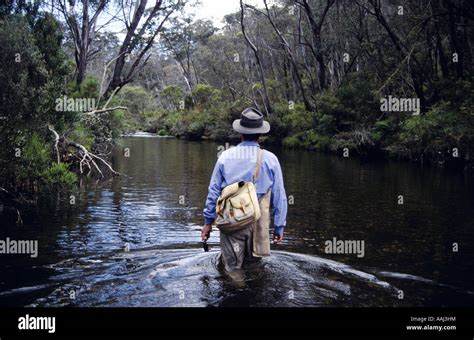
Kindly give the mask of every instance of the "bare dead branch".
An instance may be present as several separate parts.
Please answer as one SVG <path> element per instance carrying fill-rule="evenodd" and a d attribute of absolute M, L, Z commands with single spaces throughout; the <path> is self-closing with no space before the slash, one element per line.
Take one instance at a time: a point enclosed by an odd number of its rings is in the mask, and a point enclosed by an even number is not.
<path fill-rule="evenodd" d="M 55 135 L 54 146 L 56 152 L 57 158 L 57 162 L 59 165 L 60 161 L 60 157 L 58 145 L 60 137 L 58 133 L 50 126 L 48 126 L 48 129 Z"/>
<path fill-rule="evenodd" d="M 104 165 L 112 174 L 116 176 L 121 174 L 112 168 L 111 164 L 101 157 L 89 151 L 86 147 L 79 143 L 70 140 L 64 137 L 58 138 L 58 145 L 60 140 L 66 151 L 68 147 L 72 147 L 78 150 L 78 155 L 74 155 L 75 158 L 80 159 L 79 164 L 79 171 L 81 175 L 84 174 L 84 164 L 89 168 L 89 173 L 92 169 L 91 164 L 97 171 L 101 177 L 101 179 L 105 177 L 103 172 L 98 165 L 97 162 L 98 161 Z M 52 126 L 48 126 L 49 130 L 56 136 L 59 137 L 59 135 Z M 109 111 L 108 109 L 104 111 Z"/>

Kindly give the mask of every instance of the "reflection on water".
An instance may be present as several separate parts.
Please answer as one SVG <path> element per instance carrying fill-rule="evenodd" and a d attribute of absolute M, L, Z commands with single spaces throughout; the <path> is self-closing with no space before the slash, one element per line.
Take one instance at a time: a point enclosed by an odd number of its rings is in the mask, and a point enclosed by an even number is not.
<path fill-rule="evenodd" d="M 315 256 L 278 251 L 258 265 L 245 271 L 243 282 L 219 270 L 219 251 L 205 253 L 195 249 L 159 249 L 155 248 L 123 252 L 110 256 L 66 260 L 47 266 L 55 273 L 49 279 L 49 283 L 0 293 L 0 297 L 6 298 L 33 292 L 49 292 L 27 306 L 194 306 L 378 306 L 382 305 L 401 306 L 422 306 L 428 303 L 419 293 L 419 289 L 436 291 L 439 299 L 450 298 L 465 299 L 462 304 L 468 306 L 474 302 L 474 292 L 467 292 L 418 277 L 399 273 L 362 271 L 341 263 Z M 408 296 L 402 300 L 398 299 L 400 288 Z"/>
<path fill-rule="evenodd" d="M 205 254 L 199 244 L 202 210 L 210 175 L 217 155 L 217 144 L 191 142 L 157 138 L 123 138 L 115 151 L 114 166 L 125 175 L 82 191 L 73 207 L 65 197 L 44 201 L 38 208 L 24 213 L 25 226 L 20 228 L 0 215 L 6 225 L 0 229 L 0 238 L 39 239 L 39 258 L 0 256 L 0 305 L 33 306 L 380 306 L 473 305 L 473 259 L 474 191 L 471 178 L 392 162 L 364 164 L 357 160 L 339 158 L 301 151 L 275 150 L 281 160 L 288 194 L 293 197 L 295 204 L 289 207 L 288 227 L 283 245 L 274 246 L 273 255 L 260 265 L 245 271 L 243 281 L 224 274 L 218 267 L 218 231 L 210 238 L 211 252 Z M 324 254 L 324 242 L 333 238 L 365 241 L 365 256 Z M 397 205 L 398 195 L 403 195 L 404 205 Z M 451 251 L 454 241 L 459 245 L 459 252 Z M 123 148 L 130 148 L 130 157 L 124 157 Z"/>

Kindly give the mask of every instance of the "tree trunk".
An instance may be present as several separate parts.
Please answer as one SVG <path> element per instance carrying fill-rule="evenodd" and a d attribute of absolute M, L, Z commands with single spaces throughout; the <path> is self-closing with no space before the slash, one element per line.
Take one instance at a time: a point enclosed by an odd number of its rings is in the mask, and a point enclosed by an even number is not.
<path fill-rule="evenodd" d="M 244 17 L 244 9 L 243 2 L 244 1 L 240 0 L 240 6 L 241 10 L 240 13 L 241 29 L 245 39 L 248 44 L 251 48 L 254 54 L 258 67 L 262 84 L 263 90 L 263 94 L 264 104 L 267 115 L 269 115 L 272 113 L 272 109 L 268 94 L 264 73 L 258 49 L 250 40 L 245 30 Z"/>

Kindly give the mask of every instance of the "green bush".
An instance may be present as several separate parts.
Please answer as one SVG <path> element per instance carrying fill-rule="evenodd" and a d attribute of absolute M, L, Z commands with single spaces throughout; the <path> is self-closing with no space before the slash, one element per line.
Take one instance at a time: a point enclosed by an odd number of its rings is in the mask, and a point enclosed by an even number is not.
<path fill-rule="evenodd" d="M 138 122 L 144 123 L 146 115 L 148 111 L 154 111 L 156 107 L 155 101 L 151 93 L 141 86 L 127 85 L 118 93 L 117 98 L 115 102 L 119 105 L 127 107 L 130 114 L 132 118 Z"/>
<path fill-rule="evenodd" d="M 171 131 L 176 135 L 191 139 L 200 139 L 205 136 L 205 132 L 208 127 L 213 125 L 212 115 L 205 111 L 193 110 L 182 115 L 176 122 Z"/>
<path fill-rule="evenodd" d="M 300 103 L 296 103 L 292 109 L 288 109 L 286 114 L 283 116 L 282 121 L 288 128 L 291 133 L 297 133 L 313 129 L 315 125 L 313 113 L 305 110 L 304 105 Z"/>
<path fill-rule="evenodd" d="M 210 139 L 220 141 L 229 141 L 235 139 L 237 140 L 239 136 L 232 128 L 232 123 L 234 119 L 232 113 L 227 110 L 226 111 L 223 107 L 222 111 L 215 113 L 211 113 L 211 124 L 206 127 L 205 133 Z"/>
<path fill-rule="evenodd" d="M 304 132 L 300 133 L 286 137 L 283 141 L 283 146 L 291 148 L 301 148 L 318 150 L 325 151 L 329 150 L 332 143 L 331 137 L 322 135 L 313 130 L 311 130 Z"/>
<path fill-rule="evenodd" d="M 163 103 L 162 103 L 165 108 L 170 108 L 176 110 L 180 108 L 180 104 L 184 99 L 184 94 L 180 86 L 174 85 L 167 85 L 169 86 L 165 86 L 162 92 Z"/>
<path fill-rule="evenodd" d="M 169 134 L 167 130 L 163 129 L 162 129 L 158 131 L 158 135 L 161 136 L 165 136 Z"/>
<path fill-rule="evenodd" d="M 457 103 L 442 102 L 436 105 L 424 115 L 412 116 L 403 123 L 399 138 L 399 142 L 405 149 L 405 156 L 415 160 L 422 158 L 431 161 L 435 161 L 442 162 L 448 160 L 452 160 L 452 151 L 454 147 L 458 149 L 460 158 L 469 161 L 473 152 L 474 138 L 474 106 L 472 100 L 472 91 L 469 97 L 465 96 L 465 102 Z"/>
<path fill-rule="evenodd" d="M 69 190 L 73 189 L 77 181 L 77 178 L 75 174 L 69 171 L 69 165 L 64 163 L 52 163 L 50 167 L 49 167 L 41 173 L 41 179 L 45 182 L 50 185 L 58 186 L 64 189 Z"/>
<path fill-rule="evenodd" d="M 61 38 L 60 27 L 53 17 L 46 15 L 39 18 L 31 28 L 26 19 L 16 15 L 12 15 L 0 20 L 0 83 L 2 95 L 2 102 L 0 109 L 1 122 L 0 127 L 0 182 L 15 179 L 15 164 L 19 163 L 12 150 L 20 148 L 32 141 L 28 140 L 33 132 L 37 133 L 35 138 L 41 140 L 51 133 L 46 128 L 48 122 L 53 122 L 57 125 L 63 125 L 68 116 L 53 110 L 56 99 L 60 96 L 66 74 L 64 54 L 61 50 Z M 43 30 L 48 31 L 47 35 L 42 34 Z M 18 168 L 24 168 L 24 164 Z"/>
<path fill-rule="evenodd" d="M 93 76 L 87 76 L 79 86 L 73 81 L 67 84 L 67 93 L 68 97 L 75 98 L 92 98 L 97 99 L 99 94 L 100 86 L 99 82 L 97 78 Z"/>
<path fill-rule="evenodd" d="M 285 137 L 283 140 L 283 146 L 290 148 L 296 148 L 301 147 L 301 142 L 299 136 L 293 135 L 291 136 Z"/>
<path fill-rule="evenodd" d="M 40 183 L 46 185 L 46 187 L 59 186 L 68 190 L 72 188 L 77 180 L 76 175 L 69 170 L 67 164 L 63 163 L 53 163 L 51 155 L 51 141 L 42 140 L 37 133 L 33 133 L 27 140 L 23 148 L 17 164 L 17 177 L 20 183 L 29 183 L 27 184 Z"/>
<path fill-rule="evenodd" d="M 374 95 L 371 82 L 365 79 L 353 78 L 334 92 L 325 94 L 319 97 L 317 101 L 317 105 L 319 113 L 318 119 L 323 122 L 325 133 L 334 134 L 338 132 L 352 130 L 361 123 L 368 125 L 375 123 L 376 119 L 380 114 L 379 103 Z"/>
<path fill-rule="evenodd" d="M 110 127 L 112 131 L 112 136 L 115 138 L 119 136 L 125 129 L 129 129 L 130 127 L 133 123 L 128 120 L 127 118 L 126 111 L 122 110 L 115 110 L 111 112 L 110 119 Z"/>
<path fill-rule="evenodd" d="M 349 150 L 354 151 L 358 154 L 362 156 L 367 156 L 375 151 L 375 143 L 371 135 L 370 131 L 363 127 L 358 127 L 353 130 L 349 131 L 343 131 L 335 135 L 333 139 L 334 141 L 330 148 L 335 151 L 345 148 L 348 148 Z"/>
<path fill-rule="evenodd" d="M 29 181 L 30 182 L 38 180 L 41 176 L 42 172 L 47 168 L 52 160 L 51 157 L 51 149 L 47 142 L 40 137 L 38 133 L 32 133 L 32 135 L 25 139 L 21 144 L 22 146 L 18 149 L 20 152 L 16 162 L 15 161 L 17 178 L 20 183 Z"/>
<path fill-rule="evenodd" d="M 74 124 L 74 129 L 69 133 L 68 138 L 82 145 L 88 149 L 89 150 L 91 149 L 94 144 L 95 138 L 93 134 L 90 129 L 86 128 L 82 122 L 78 122 Z"/>
<path fill-rule="evenodd" d="M 343 115 L 347 113 L 347 109 L 342 103 L 339 97 L 334 93 L 329 93 L 322 95 L 318 98 L 318 102 L 317 102 L 319 110 L 322 114 L 330 115 L 336 117 L 336 118 Z"/>
<path fill-rule="evenodd" d="M 286 124 L 283 123 L 281 115 L 276 111 L 270 117 L 266 118 L 269 121 L 271 128 L 268 138 L 269 143 L 280 145 L 283 143 L 283 139 L 287 136 L 288 136 L 288 131 L 289 129 Z"/>
<path fill-rule="evenodd" d="M 196 84 L 192 91 L 192 97 L 194 100 L 197 109 L 203 110 L 204 109 L 210 109 L 219 103 L 220 97 L 220 91 L 209 85 L 203 84 Z"/>
<path fill-rule="evenodd" d="M 146 123 L 144 127 L 144 130 L 152 133 L 156 133 L 160 131 L 166 135 L 172 134 L 171 130 L 177 123 L 183 113 L 181 112 L 170 110 L 161 110 L 163 111 L 148 112 L 146 119 Z"/>
<path fill-rule="evenodd" d="M 392 132 L 393 123 L 388 119 L 384 119 L 386 120 L 381 120 L 376 122 L 373 127 L 371 131 L 371 138 L 375 143 L 380 144 L 386 136 Z"/>

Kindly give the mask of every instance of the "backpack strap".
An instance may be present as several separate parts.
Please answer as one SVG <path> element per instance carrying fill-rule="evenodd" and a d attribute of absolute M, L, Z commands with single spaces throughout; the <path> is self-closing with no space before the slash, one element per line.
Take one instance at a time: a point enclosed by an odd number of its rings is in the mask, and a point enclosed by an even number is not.
<path fill-rule="evenodd" d="M 259 150 L 257 158 L 256 167 L 255 172 L 253 178 L 253 183 L 255 184 L 257 180 L 259 172 L 260 165 L 261 161 L 262 153 L 263 155 L 263 150 L 259 148 Z"/>

